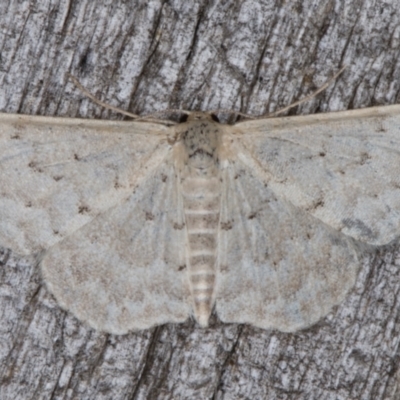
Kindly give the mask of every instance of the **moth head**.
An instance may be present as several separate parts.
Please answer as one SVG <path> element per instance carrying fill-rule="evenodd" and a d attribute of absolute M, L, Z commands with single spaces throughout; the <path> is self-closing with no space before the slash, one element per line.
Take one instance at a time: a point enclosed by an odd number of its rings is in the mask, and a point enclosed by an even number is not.
<path fill-rule="evenodd" d="M 200 112 L 190 112 L 190 113 L 187 117 L 187 122 L 200 121 L 213 121 L 212 115 L 208 113 Z"/>

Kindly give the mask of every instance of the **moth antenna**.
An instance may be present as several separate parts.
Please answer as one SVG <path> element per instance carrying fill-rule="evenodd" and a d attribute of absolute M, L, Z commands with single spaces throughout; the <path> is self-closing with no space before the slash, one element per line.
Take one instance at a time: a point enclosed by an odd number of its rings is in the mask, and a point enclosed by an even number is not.
<path fill-rule="evenodd" d="M 193 113 L 192 112 L 188 110 L 182 109 L 166 109 L 157 112 L 140 117 L 139 116 L 137 120 L 139 121 L 150 118 L 156 118 L 160 115 L 162 115 L 168 113 L 173 113 L 189 115 Z"/>
<path fill-rule="evenodd" d="M 119 113 L 136 119 L 140 117 L 139 116 L 135 114 L 126 111 L 117 107 L 115 107 L 102 101 L 98 99 L 91 93 L 80 83 L 76 77 L 69 73 L 67 73 L 68 77 L 72 80 L 75 85 L 84 95 L 90 99 L 96 104 L 105 108 L 108 109 L 115 111 Z"/>
<path fill-rule="evenodd" d="M 254 119 L 269 118 L 274 117 L 302 103 L 307 101 L 316 96 L 327 88 L 344 70 L 348 66 L 344 65 L 340 70 L 321 87 L 317 90 L 304 98 L 297 101 L 288 106 L 285 107 L 279 110 L 269 114 L 265 114 L 258 116 L 253 115 L 227 109 L 219 109 L 210 111 L 209 113 L 229 113 L 237 115 L 249 119 Z"/>
<path fill-rule="evenodd" d="M 216 114 L 220 113 L 225 114 L 233 114 L 241 116 L 245 118 L 252 119 L 257 118 L 256 116 L 233 110 L 229 109 L 213 109 L 215 110 L 208 111 L 207 114 Z"/>
<path fill-rule="evenodd" d="M 258 117 L 256 118 L 270 117 L 274 117 L 298 105 L 311 99 L 316 96 L 323 91 L 340 75 L 341 75 L 344 70 L 347 66 L 345 64 L 338 72 L 321 87 L 317 90 L 309 95 L 295 102 L 290 105 L 283 108 L 270 114 L 267 114 L 263 116 Z"/>
<path fill-rule="evenodd" d="M 157 119 L 153 119 L 150 115 L 150 117 L 144 116 L 146 117 L 141 117 L 138 115 L 131 113 L 119 108 L 106 103 L 98 99 L 91 93 L 80 83 L 76 77 L 69 73 L 67 73 L 68 76 L 79 90 L 87 97 L 92 100 L 96 104 L 105 108 L 127 116 L 137 120 L 149 122 L 155 122 L 170 125 L 176 124 L 172 121 L 163 120 Z M 159 113 L 153 114 L 155 115 Z"/>

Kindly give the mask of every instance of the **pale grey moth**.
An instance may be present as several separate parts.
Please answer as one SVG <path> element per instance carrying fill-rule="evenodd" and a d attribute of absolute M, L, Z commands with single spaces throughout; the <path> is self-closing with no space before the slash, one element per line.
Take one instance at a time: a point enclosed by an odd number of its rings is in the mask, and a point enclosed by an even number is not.
<path fill-rule="evenodd" d="M 259 327 L 291 331 L 311 326 L 341 301 L 354 283 L 360 262 L 359 242 L 377 246 L 389 243 L 400 236 L 400 105 L 318 115 L 252 120 L 231 126 L 215 123 L 208 114 L 192 113 L 186 123 L 173 126 L 148 122 L 126 122 L 55 118 L 0 114 L 0 244 L 22 255 L 37 254 L 46 285 L 62 307 L 97 329 L 118 334 L 171 322 L 183 322 L 191 315 L 205 328 L 213 308 L 222 322 L 248 323 Z"/>

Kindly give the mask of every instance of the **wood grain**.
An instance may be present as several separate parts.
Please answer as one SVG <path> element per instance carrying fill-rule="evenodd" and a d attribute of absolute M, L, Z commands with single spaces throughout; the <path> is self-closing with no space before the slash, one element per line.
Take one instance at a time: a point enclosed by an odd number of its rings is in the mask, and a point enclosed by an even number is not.
<path fill-rule="evenodd" d="M 178 107 L 194 110 L 225 108 L 260 114 L 281 108 L 317 89 L 345 63 L 349 67 L 324 93 L 292 110 L 290 114 L 307 114 L 400 103 L 400 11 L 397 1 L 356 0 L 349 2 L 327 0 L 283 1 L 195 1 L 45 0 L 39 2 L 9 0 L 0 3 L 0 108 L 2 112 L 107 119 L 120 117 L 93 104 L 80 93 L 66 77 L 67 72 L 75 74 L 86 87 L 104 101 L 140 114 Z M 38 267 L 27 259 L 18 259 L 6 249 L 1 253 L 0 286 L 0 399 L 7 399 L 375 399 L 397 399 L 400 392 L 399 352 L 400 328 L 400 261 L 399 246 L 394 244 L 366 258 L 355 287 L 344 302 L 317 325 L 308 330 L 290 334 L 262 330 L 243 325 L 224 325 L 213 316 L 209 329 L 202 329 L 191 322 L 181 325 L 166 325 L 151 330 L 119 337 L 99 333 L 79 323 L 75 318 L 61 310 L 42 284 Z"/>

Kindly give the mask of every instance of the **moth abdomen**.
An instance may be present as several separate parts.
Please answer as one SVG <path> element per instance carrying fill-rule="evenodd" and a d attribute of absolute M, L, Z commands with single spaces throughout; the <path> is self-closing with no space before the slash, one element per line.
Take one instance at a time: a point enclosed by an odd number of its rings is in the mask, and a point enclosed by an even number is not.
<path fill-rule="evenodd" d="M 189 269 L 188 269 L 193 311 L 196 319 L 201 326 L 206 327 L 214 304 L 215 292 L 217 242 L 220 211 L 220 189 L 219 170 L 213 161 L 200 178 L 196 168 L 186 168 L 182 177 L 181 185 L 187 233 Z"/>

